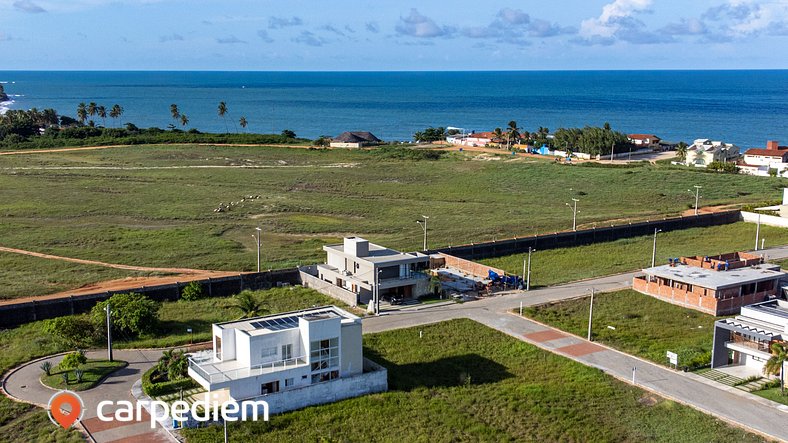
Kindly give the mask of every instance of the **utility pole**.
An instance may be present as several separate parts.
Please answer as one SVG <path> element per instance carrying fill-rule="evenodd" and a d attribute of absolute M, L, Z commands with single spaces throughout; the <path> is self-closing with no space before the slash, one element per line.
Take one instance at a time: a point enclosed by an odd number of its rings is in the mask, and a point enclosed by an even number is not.
<path fill-rule="evenodd" d="M 699 195 L 699 190 L 700 190 L 702 186 L 696 185 L 693 187 L 696 189 L 695 194 L 695 203 L 694 214 L 697 215 L 698 215 Z"/>
<path fill-rule="evenodd" d="M 111 306 L 109 302 L 108 302 L 105 308 L 106 314 L 107 339 L 108 353 L 108 360 L 113 361 L 112 336 L 111 310 Z"/>
<path fill-rule="evenodd" d="M 759 236 L 760 230 L 761 219 L 761 215 L 759 212 L 757 219 L 756 235 L 755 240 L 755 251 L 759 250 L 758 249 Z"/>
<path fill-rule="evenodd" d="M 593 287 L 591 290 L 591 300 L 589 314 L 588 329 L 587 340 L 590 341 L 592 340 L 592 321 L 593 309 L 593 305 L 595 290 Z"/>
<path fill-rule="evenodd" d="M 256 229 L 257 232 L 256 235 L 251 235 L 256 239 L 257 253 L 257 273 L 261 272 L 261 228 L 258 226 Z"/>
<path fill-rule="evenodd" d="M 428 216 L 422 215 L 423 220 L 417 220 L 416 222 L 422 227 L 424 235 L 423 238 L 423 251 L 427 252 L 427 221 L 429 218 Z"/>
<path fill-rule="evenodd" d="M 533 251 L 534 250 L 530 247 L 529 246 L 528 259 L 527 272 L 526 277 L 527 275 L 526 282 L 526 291 L 530 290 L 531 267 L 531 255 Z"/>
<path fill-rule="evenodd" d="M 654 233 L 653 243 L 652 256 L 651 267 L 655 267 L 656 249 L 657 233 L 663 231 L 660 229 L 655 228 Z"/>
<path fill-rule="evenodd" d="M 615 143 L 612 143 L 611 146 L 611 154 L 610 159 L 612 164 L 614 157 L 614 151 Z"/>
<path fill-rule="evenodd" d="M 576 225 L 577 205 L 579 199 L 575 198 L 572 198 L 573 204 L 572 206 L 568 203 L 565 204 L 572 210 L 573 214 L 573 221 L 572 230 L 576 232 Z"/>

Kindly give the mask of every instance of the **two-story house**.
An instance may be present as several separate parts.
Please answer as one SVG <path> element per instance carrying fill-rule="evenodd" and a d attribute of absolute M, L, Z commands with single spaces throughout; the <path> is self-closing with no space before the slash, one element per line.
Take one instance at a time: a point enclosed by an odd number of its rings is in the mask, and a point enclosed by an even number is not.
<path fill-rule="evenodd" d="M 723 163 L 735 161 L 739 158 L 740 154 L 738 146 L 720 141 L 713 141 L 709 139 L 696 139 L 691 146 L 687 147 L 687 153 L 685 163 L 688 166 L 704 167 L 713 162 L 721 162 Z"/>
<path fill-rule="evenodd" d="M 280 412 L 305 406 L 387 390 L 385 370 L 362 357 L 362 327 L 360 318 L 335 306 L 325 306 L 312 309 L 214 324 L 212 328 L 213 336 L 213 349 L 207 352 L 193 355 L 189 360 L 188 375 L 209 391 L 227 390 L 229 397 L 237 401 L 258 398 L 268 402 L 272 412 Z M 287 395 L 274 395 L 281 392 Z"/>
<path fill-rule="evenodd" d="M 788 169 L 788 146 L 779 146 L 778 141 L 768 141 L 765 149 L 757 148 L 749 149 L 745 152 L 742 160 L 737 165 L 740 172 L 745 174 L 763 176 L 769 176 L 772 169 L 776 175 L 783 176 L 786 169 Z"/>

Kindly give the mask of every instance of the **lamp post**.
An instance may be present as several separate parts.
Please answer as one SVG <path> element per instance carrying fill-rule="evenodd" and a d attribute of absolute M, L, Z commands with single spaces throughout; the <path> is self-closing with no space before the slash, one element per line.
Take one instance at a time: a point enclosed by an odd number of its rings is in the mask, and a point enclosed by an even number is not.
<path fill-rule="evenodd" d="M 531 256 L 533 251 L 536 251 L 531 247 L 529 246 L 528 250 L 527 267 L 527 272 L 524 272 L 526 280 L 526 291 L 530 291 L 531 266 Z"/>
<path fill-rule="evenodd" d="M 429 218 L 428 216 L 422 215 L 423 220 L 416 220 L 417 223 L 422 227 L 423 231 L 423 251 L 427 251 L 427 221 Z"/>
<path fill-rule="evenodd" d="M 576 232 L 576 222 L 577 208 L 577 204 L 579 200 L 575 198 L 572 198 L 573 204 L 571 205 L 568 203 L 565 204 L 571 209 L 573 213 L 573 217 L 572 230 Z"/>
<path fill-rule="evenodd" d="M 695 190 L 695 198 L 694 215 L 698 215 L 699 197 L 699 191 L 702 187 L 703 186 L 696 185 L 694 186 Z M 691 192 L 693 191 L 689 190 L 687 191 Z"/>
<path fill-rule="evenodd" d="M 112 338 L 111 307 L 110 303 L 108 302 L 105 308 L 106 314 L 107 339 L 108 353 L 108 360 L 113 362 Z"/>
<path fill-rule="evenodd" d="M 593 306 L 595 291 L 595 290 L 592 286 L 591 291 L 590 308 L 589 312 L 588 331 L 587 336 L 587 340 L 590 341 L 592 340 L 592 324 Z"/>
<path fill-rule="evenodd" d="M 254 234 L 251 236 L 256 239 L 257 253 L 257 272 L 259 273 L 261 270 L 261 253 L 260 255 L 261 247 L 261 229 L 259 226 L 256 228 L 256 235 Z"/>
<path fill-rule="evenodd" d="M 654 232 L 653 243 L 652 256 L 651 267 L 654 267 L 655 265 L 656 250 L 657 234 L 658 232 L 662 232 L 662 230 L 660 229 L 655 228 Z"/>
<path fill-rule="evenodd" d="M 755 241 L 755 246 L 754 250 L 757 251 L 758 249 L 758 244 L 760 233 L 761 216 L 759 212 L 757 219 L 757 223 Z"/>

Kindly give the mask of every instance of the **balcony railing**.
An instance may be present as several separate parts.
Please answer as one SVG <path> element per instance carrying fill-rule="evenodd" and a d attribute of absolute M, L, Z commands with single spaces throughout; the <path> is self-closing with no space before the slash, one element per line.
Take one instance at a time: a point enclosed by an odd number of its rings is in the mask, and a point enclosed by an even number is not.
<path fill-rule="evenodd" d="M 746 348 L 761 352 L 761 353 L 770 354 L 769 345 L 757 342 L 749 341 L 734 341 L 733 340 L 725 342 L 726 348 L 729 345 L 737 346 Z"/>
<path fill-rule="evenodd" d="M 271 373 L 306 365 L 307 361 L 305 356 L 275 361 L 247 368 L 240 368 L 223 371 L 217 369 L 216 366 L 223 363 L 208 363 L 201 361 L 196 361 L 189 357 L 189 368 L 202 378 L 212 384 L 227 381 L 234 380 Z"/>
<path fill-rule="evenodd" d="M 401 281 L 407 280 L 411 280 L 426 279 L 431 277 L 424 272 L 418 271 L 412 271 L 407 275 L 403 276 L 399 276 L 387 278 L 380 278 L 379 283 L 382 284 Z"/>

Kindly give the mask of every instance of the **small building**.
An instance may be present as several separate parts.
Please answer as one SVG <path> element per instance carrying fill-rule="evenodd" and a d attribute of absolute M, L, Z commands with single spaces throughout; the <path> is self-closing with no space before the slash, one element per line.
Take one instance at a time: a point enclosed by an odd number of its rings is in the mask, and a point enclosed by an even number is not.
<path fill-rule="evenodd" d="M 362 357 L 362 327 L 360 318 L 335 306 L 326 306 L 306 310 L 213 324 L 213 348 L 206 352 L 192 355 L 189 359 L 188 375 L 210 392 L 225 390 L 231 399 L 238 401 L 252 399 L 267 401 L 271 412 L 276 413 L 376 392 L 387 391 L 386 370 Z"/>
<path fill-rule="evenodd" d="M 345 237 L 343 243 L 323 246 L 327 256 L 326 264 L 299 267 L 303 284 L 338 299 L 350 305 L 367 304 L 377 291 L 381 301 L 393 298 L 404 299 L 419 297 L 429 292 L 429 256 L 418 252 L 404 253 L 375 244 L 359 237 Z"/>
<path fill-rule="evenodd" d="M 683 257 L 673 260 L 669 264 L 643 269 L 643 275 L 633 278 L 633 289 L 667 302 L 717 316 L 735 314 L 744 306 L 764 301 L 778 294 L 780 289 L 780 280 L 784 274 L 777 265 L 766 264 L 761 256 L 742 252 L 738 252 L 715 256 L 701 257 Z"/>
<path fill-rule="evenodd" d="M 739 148 L 736 145 L 725 143 L 721 141 L 713 141 L 709 139 L 696 139 L 692 145 L 687 148 L 687 153 L 685 163 L 688 166 L 704 167 L 713 162 L 723 162 L 723 163 L 735 161 L 739 158 L 740 154 Z"/>
<path fill-rule="evenodd" d="M 380 145 L 382 141 L 370 132 L 360 131 L 354 131 L 350 132 L 345 132 L 332 139 L 330 143 L 330 147 L 343 148 L 359 148 L 369 146 Z"/>
<path fill-rule="evenodd" d="M 788 302 L 777 299 L 742 307 L 740 315 L 736 317 L 715 321 L 711 367 L 716 368 L 727 366 L 740 366 L 750 370 L 752 375 L 763 375 L 764 366 L 771 356 L 770 346 L 776 342 L 788 342 Z"/>
<path fill-rule="evenodd" d="M 770 170 L 774 170 L 775 174 L 783 177 L 788 167 L 788 146 L 779 146 L 778 141 L 768 141 L 765 149 L 759 148 L 748 149 L 744 154 L 743 158 L 737 165 L 740 172 L 745 174 L 763 176 L 770 176 Z"/>
<path fill-rule="evenodd" d="M 655 150 L 660 150 L 660 143 L 661 139 L 653 134 L 628 134 L 628 138 L 630 142 L 636 147 L 641 148 L 649 148 Z"/>

